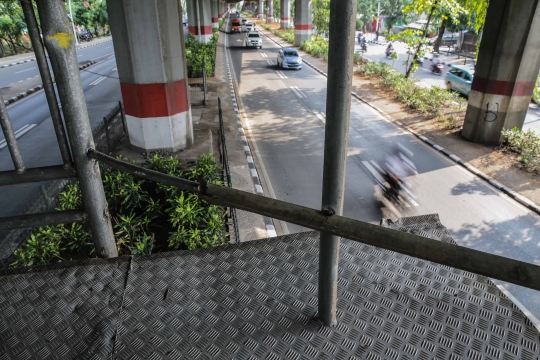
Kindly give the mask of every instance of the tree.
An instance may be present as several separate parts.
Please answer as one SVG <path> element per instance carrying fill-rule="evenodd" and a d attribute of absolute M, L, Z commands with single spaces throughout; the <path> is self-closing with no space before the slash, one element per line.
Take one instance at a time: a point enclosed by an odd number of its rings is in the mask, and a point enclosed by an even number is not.
<path fill-rule="evenodd" d="M 330 10 L 330 0 L 313 0 L 312 4 L 313 18 L 313 25 L 316 27 L 318 35 L 322 35 L 329 30 Z"/>
<path fill-rule="evenodd" d="M 92 29 L 97 30 L 98 27 L 105 28 L 108 24 L 108 16 L 106 2 L 105 0 L 72 0 L 72 7 L 74 19 L 74 24 L 83 26 L 86 29 Z M 85 1 L 89 2 L 89 7 L 87 8 L 83 5 Z M 67 1 L 66 4 L 66 10 L 69 14 L 69 6 Z"/>
<path fill-rule="evenodd" d="M 5 41 L 12 49 L 13 53 L 18 54 L 20 48 L 27 49 L 23 44 L 22 40 L 23 38 L 23 32 L 27 27 L 24 19 L 24 15 L 21 7 L 18 1 L 10 1 L 6 2 L 0 2 L 0 42 Z M 2 52 L 2 56 L 4 56 L 3 45 L 1 48 Z"/>
<path fill-rule="evenodd" d="M 439 17 L 442 20 L 451 19 L 455 21 L 460 14 L 466 13 L 466 11 L 460 3 L 459 0 L 412 0 L 410 4 L 403 10 L 405 13 L 428 14 L 427 21 L 423 30 L 421 33 L 421 41 L 416 46 L 413 59 L 408 68 L 405 75 L 408 78 L 411 72 L 416 69 L 416 65 L 419 59 L 421 53 L 426 42 L 426 37 L 430 25 L 435 16 Z"/>

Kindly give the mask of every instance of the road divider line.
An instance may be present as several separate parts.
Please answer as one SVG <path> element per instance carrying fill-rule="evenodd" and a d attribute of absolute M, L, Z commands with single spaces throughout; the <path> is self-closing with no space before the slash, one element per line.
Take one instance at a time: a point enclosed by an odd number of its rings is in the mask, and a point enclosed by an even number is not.
<path fill-rule="evenodd" d="M 24 70 L 17 72 L 14 73 L 16 74 L 28 71 L 35 69 L 36 69 L 36 67 L 32 67 L 32 68 Z"/>
<path fill-rule="evenodd" d="M 111 72 L 113 72 L 117 71 L 117 67 L 116 67 L 112 69 Z"/>
<path fill-rule="evenodd" d="M 106 78 L 107 77 L 103 76 L 99 78 L 98 79 L 91 83 L 89 84 L 94 86 L 98 84 Z"/>
<path fill-rule="evenodd" d="M 36 126 L 38 125 L 34 124 L 27 124 L 18 130 L 14 133 L 16 138 L 18 139 L 19 138 L 26 133 Z M 2 149 L 7 146 L 7 143 L 5 139 L 1 141 L 0 142 L 0 149 Z"/>

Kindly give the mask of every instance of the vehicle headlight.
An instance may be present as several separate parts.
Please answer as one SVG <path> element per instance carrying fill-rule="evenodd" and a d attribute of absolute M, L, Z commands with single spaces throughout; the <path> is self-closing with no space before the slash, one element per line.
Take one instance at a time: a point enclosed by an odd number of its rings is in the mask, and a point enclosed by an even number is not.
<path fill-rule="evenodd" d="M 302 58 L 298 58 L 298 63 L 302 63 Z"/>

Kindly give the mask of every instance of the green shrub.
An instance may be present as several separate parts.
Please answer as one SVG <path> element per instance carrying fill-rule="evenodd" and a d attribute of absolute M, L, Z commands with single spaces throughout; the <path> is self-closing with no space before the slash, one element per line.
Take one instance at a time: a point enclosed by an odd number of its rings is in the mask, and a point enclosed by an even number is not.
<path fill-rule="evenodd" d="M 389 65 L 383 62 L 364 62 L 359 64 L 356 72 L 361 75 L 371 78 L 376 78 L 381 85 L 395 94 L 398 99 L 412 109 L 421 113 L 434 117 L 439 117 L 443 115 L 445 108 L 463 108 L 463 101 L 457 94 L 438 87 L 424 87 L 416 85 L 415 79 L 407 78 L 394 69 Z"/>
<path fill-rule="evenodd" d="M 533 99 L 536 103 L 540 105 L 540 74 L 537 78 L 533 92 Z"/>
<path fill-rule="evenodd" d="M 314 56 L 328 60 L 328 42 L 325 38 L 318 36 L 313 36 L 311 40 L 307 40 L 302 42 L 300 46 L 301 49 L 309 53 Z"/>
<path fill-rule="evenodd" d="M 540 166 L 540 137 L 532 130 L 523 131 L 515 127 L 511 130 L 505 129 L 502 130 L 503 140 L 503 144 L 507 146 L 511 150 L 519 154 L 519 161 L 531 169 L 538 169 Z"/>
<path fill-rule="evenodd" d="M 288 42 L 292 44 L 294 44 L 295 34 L 294 35 L 294 30 L 292 27 L 291 29 L 281 30 L 275 30 L 274 33 L 275 34 L 283 39 Z"/>
<path fill-rule="evenodd" d="M 193 249 L 197 247 L 205 248 L 226 243 L 229 237 L 224 224 L 225 211 L 222 207 L 209 204 L 194 194 L 184 192 L 175 187 L 146 181 L 120 171 L 101 165 L 102 178 L 111 216 L 119 254 L 147 255 L 157 250 Z M 48 262 L 88 257 L 94 250 L 87 222 L 42 227 L 34 231 L 23 246 L 16 251 L 13 265 L 26 266 L 49 263 Z M 176 157 L 155 155 L 149 159 L 149 168 L 171 175 L 197 181 L 204 180 L 215 185 L 223 185 L 222 171 L 213 155 L 203 155 L 196 159 L 192 167 L 184 167 Z M 82 199 L 79 183 L 74 183 L 66 186 L 59 196 L 59 210 L 82 209 Z"/>
<path fill-rule="evenodd" d="M 218 32 L 214 31 L 211 39 L 212 40 L 205 44 L 199 42 L 193 34 L 188 34 L 188 38 L 185 44 L 186 54 L 186 60 L 188 73 L 188 77 L 193 78 L 203 77 L 202 69 L 203 59 L 204 58 L 207 77 L 214 77 L 216 52 L 218 37 L 219 37 Z"/>

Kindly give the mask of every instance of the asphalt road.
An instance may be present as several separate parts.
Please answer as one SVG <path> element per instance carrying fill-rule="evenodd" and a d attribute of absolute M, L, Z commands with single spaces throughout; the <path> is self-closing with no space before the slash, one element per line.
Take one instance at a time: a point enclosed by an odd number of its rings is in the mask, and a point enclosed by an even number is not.
<path fill-rule="evenodd" d="M 63 164 L 61 158 L 44 92 L 40 91 L 7 107 L 13 128 L 16 133 L 22 129 L 23 133 L 18 138 L 18 142 L 25 164 L 28 168 Z M 94 128 L 102 122 L 102 118 L 110 112 L 121 99 L 121 94 L 114 56 L 112 54 L 109 59 L 100 62 L 80 72 L 85 95 L 91 126 Z M 31 200 L 38 196 L 40 183 L 0 187 L 0 217 L 9 216 L 20 214 Z M 13 170 L 14 168 L 8 149 L 4 146 L 0 151 L 0 171 Z M 0 133 L 0 141 L 5 139 Z M 29 131 L 23 132 L 29 127 Z"/>
<path fill-rule="evenodd" d="M 404 210 L 401 215 L 438 213 L 442 222 L 460 245 L 533 263 L 540 264 L 540 255 L 538 251 L 540 235 L 540 217 L 523 207 L 429 147 L 384 119 L 370 107 L 352 99 L 344 210 L 345 216 L 377 224 L 381 217 L 395 218 L 398 214 L 374 198 L 374 182 L 368 165 L 380 164 L 398 142 L 412 151 L 419 174 L 416 179 L 415 193 L 417 205 Z M 313 208 L 319 208 L 321 203 L 326 89 L 326 79 L 305 64 L 302 70 L 280 70 L 275 67 L 278 46 L 265 36 L 262 50 L 242 48 L 243 35 L 228 35 L 229 52 L 241 103 L 248 117 L 244 120 L 256 157 L 256 161 L 266 195 Z M 504 283 L 504 288 L 519 300 L 536 318 L 540 318 L 540 293 Z M 296 232 L 306 230 L 295 225 L 276 222 L 277 233 Z"/>
<path fill-rule="evenodd" d="M 407 60 L 406 47 L 402 42 L 393 42 L 393 45 L 397 52 L 399 59 L 394 61 L 385 56 L 386 45 L 380 45 L 372 43 L 367 43 L 367 50 L 363 56 L 369 60 L 378 61 L 383 61 L 391 65 L 397 70 L 404 74 L 406 70 L 404 63 Z M 430 52 L 425 54 L 429 58 L 424 60 L 423 64 L 414 75 L 418 79 L 418 83 L 423 86 L 437 86 L 445 89 L 445 76 L 450 67 L 446 66 L 442 75 L 433 74 L 430 69 L 431 63 L 429 59 L 433 56 Z M 527 113 L 523 128 L 525 130 L 531 129 L 540 135 L 540 107 L 531 105 Z M 441 59 L 455 65 L 463 65 L 466 60 L 466 64 L 471 64 L 471 59 L 457 58 L 457 56 L 447 56 L 445 52 L 446 47 L 441 47 Z M 355 47 L 355 51 L 361 52 L 360 45 L 356 40 Z M 366 38 L 371 39 L 371 34 L 368 34 Z"/>
<path fill-rule="evenodd" d="M 30 62 L 0 69 L 0 87 L 7 86 L 16 82 L 37 76 L 39 76 L 39 72 L 36 61 Z M 103 57 L 114 53 L 112 41 L 107 41 L 97 45 L 77 50 L 77 58 L 79 62 L 91 60 L 99 60 Z M 81 46 L 90 45 L 93 43 L 85 43 L 81 43 Z"/>

